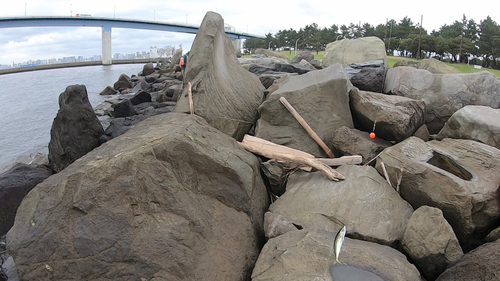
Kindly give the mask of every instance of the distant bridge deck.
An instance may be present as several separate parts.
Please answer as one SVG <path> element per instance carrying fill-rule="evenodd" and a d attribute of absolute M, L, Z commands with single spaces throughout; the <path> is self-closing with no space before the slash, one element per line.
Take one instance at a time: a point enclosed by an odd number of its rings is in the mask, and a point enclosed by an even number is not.
<path fill-rule="evenodd" d="M 41 16 L 36 17 L 18 17 L 0 18 L 0 28 L 32 27 L 49 26 L 73 26 L 98 27 L 102 27 L 102 64 L 107 65 L 112 64 L 111 49 L 111 32 L 112 28 L 126 28 L 151 30 L 197 34 L 199 26 L 155 21 L 150 21 L 130 19 L 115 18 L 95 17 L 88 16 L 82 17 Z M 237 32 L 232 28 L 225 28 L 225 34 L 232 39 L 264 38 L 260 36 Z"/>
<path fill-rule="evenodd" d="M 36 17 L 8 17 L 0 18 L 0 28 L 29 27 L 52 26 L 77 26 L 100 27 L 104 30 L 108 30 L 111 28 L 122 28 L 141 29 L 162 31 L 186 33 L 191 34 L 196 34 L 200 26 L 184 24 L 172 23 L 157 21 L 151 21 L 131 19 L 116 18 L 96 17 L 87 16 L 83 17 L 39 16 Z M 233 39 L 263 38 L 262 36 L 239 32 L 235 30 L 225 30 L 226 35 Z"/>

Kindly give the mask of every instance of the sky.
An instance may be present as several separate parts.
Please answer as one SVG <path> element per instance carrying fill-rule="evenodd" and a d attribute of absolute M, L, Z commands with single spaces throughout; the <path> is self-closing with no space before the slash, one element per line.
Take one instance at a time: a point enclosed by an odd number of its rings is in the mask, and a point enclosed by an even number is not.
<path fill-rule="evenodd" d="M 236 31 L 259 35 L 275 34 L 280 30 L 292 29 L 297 30 L 313 23 L 317 23 L 320 28 L 330 27 L 334 24 L 341 25 L 370 23 L 374 26 L 385 23 L 387 19 L 394 19 L 399 23 L 406 15 L 416 24 L 423 18 L 423 26 L 427 31 L 438 30 L 442 26 L 461 19 L 464 13 L 468 19 L 473 19 L 478 23 L 488 16 L 500 24 L 500 10 L 492 7 L 494 0 L 475 0 L 472 5 L 453 5 L 451 1 L 421 0 L 416 2 L 359 0 L 355 1 L 281 0 L 266 1 L 262 0 L 242 1 L 214 0 L 149 0 L 145 1 L 115 0 L 26 0 L 2 5 L 0 17 L 49 16 L 74 16 L 78 14 L 89 14 L 96 17 L 124 18 L 199 25 L 208 11 L 218 12 L 223 18 L 225 23 L 234 27 Z M 80 56 L 88 57 L 102 54 L 101 27 L 26 27 L 24 28 L 0 28 L 0 63 L 9 65 L 30 60 L 58 58 L 73 56 Z M 171 46 L 178 48 L 181 43 L 184 50 L 189 50 L 196 35 L 170 32 L 112 28 L 112 54 L 119 53 L 126 54 L 149 50 L 151 46 L 162 47 Z"/>

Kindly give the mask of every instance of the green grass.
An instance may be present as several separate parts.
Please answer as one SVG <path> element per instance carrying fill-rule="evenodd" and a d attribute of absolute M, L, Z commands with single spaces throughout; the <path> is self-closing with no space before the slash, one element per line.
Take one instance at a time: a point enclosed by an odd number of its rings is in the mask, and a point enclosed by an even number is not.
<path fill-rule="evenodd" d="M 483 71 L 488 71 L 495 75 L 495 76 L 500 77 L 500 70 L 497 70 L 485 68 L 479 69 L 475 69 L 473 65 L 462 64 L 452 63 L 445 63 L 448 65 L 453 67 L 457 69 L 463 73 L 473 73 Z M 391 67 L 399 60 L 406 60 L 417 61 L 417 59 L 402 57 L 387 56 L 388 66 Z M 280 51 L 280 53 L 286 56 L 291 60 L 295 57 L 295 51 Z M 314 58 L 317 59 L 322 59 L 324 55 L 324 50 L 317 53 L 313 50 Z M 250 57 L 250 55 L 245 55 L 241 57 Z M 302 51 L 297 50 L 297 54 Z"/>

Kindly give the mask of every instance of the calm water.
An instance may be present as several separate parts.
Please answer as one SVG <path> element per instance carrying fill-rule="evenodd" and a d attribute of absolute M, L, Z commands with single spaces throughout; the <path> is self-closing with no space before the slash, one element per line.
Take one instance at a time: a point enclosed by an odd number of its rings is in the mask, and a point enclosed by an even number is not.
<path fill-rule="evenodd" d="M 93 107 L 98 105 L 105 99 L 98 94 L 107 86 L 112 86 L 122 73 L 129 75 L 136 74 L 142 70 L 144 64 L 129 64 L 127 65 L 94 66 L 69 68 L 46 70 L 0 75 L 0 115 L 1 119 L 0 134 L 0 167 L 9 165 L 18 157 L 28 155 L 35 155 L 38 151 L 47 155 L 48 151 L 47 145 L 50 140 L 50 128 L 59 108 L 58 97 L 69 85 L 80 84 L 85 85 L 88 93 L 89 99 Z"/>

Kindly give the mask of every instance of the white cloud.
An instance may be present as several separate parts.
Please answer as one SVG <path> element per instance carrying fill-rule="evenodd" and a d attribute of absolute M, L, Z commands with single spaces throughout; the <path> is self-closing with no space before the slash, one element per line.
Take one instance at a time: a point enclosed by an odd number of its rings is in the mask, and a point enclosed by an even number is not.
<path fill-rule="evenodd" d="M 227 24 L 233 25 L 238 31 L 261 35 L 291 28 L 297 30 L 309 24 L 316 23 L 321 27 L 354 23 L 369 23 L 373 25 L 384 24 L 387 18 L 399 21 L 407 15 L 416 24 L 423 14 L 423 27 L 429 31 L 461 19 L 464 13 L 478 23 L 489 15 L 498 22 L 500 21 L 500 10 L 484 8 L 491 7 L 491 0 L 476 0 L 473 5 L 451 5 L 444 1 L 422 0 L 411 6 L 405 2 L 397 1 L 378 2 L 371 0 L 361 0 L 353 2 L 297 0 L 280 0 L 268 1 L 258 0 L 243 2 L 229 2 L 222 0 L 150 0 L 141 2 L 126 0 L 27 0 L 10 4 L 9 8 L 0 10 L 0 17 L 26 16 L 67 16 L 79 13 L 90 14 L 95 17 L 111 17 L 162 21 L 174 23 L 200 24 L 207 11 L 213 11 L 221 14 Z M 43 59 L 82 55 L 89 56 L 101 54 L 101 28 L 77 28 L 73 27 L 57 28 L 18 28 L 0 29 L 0 64 L 10 64 L 14 61 L 20 62 L 32 59 Z M 112 29 L 112 53 L 129 53 L 149 50 L 150 46 L 177 46 L 182 43 L 184 48 L 188 48 L 194 39 L 193 35 L 178 33 L 125 29 Z"/>

